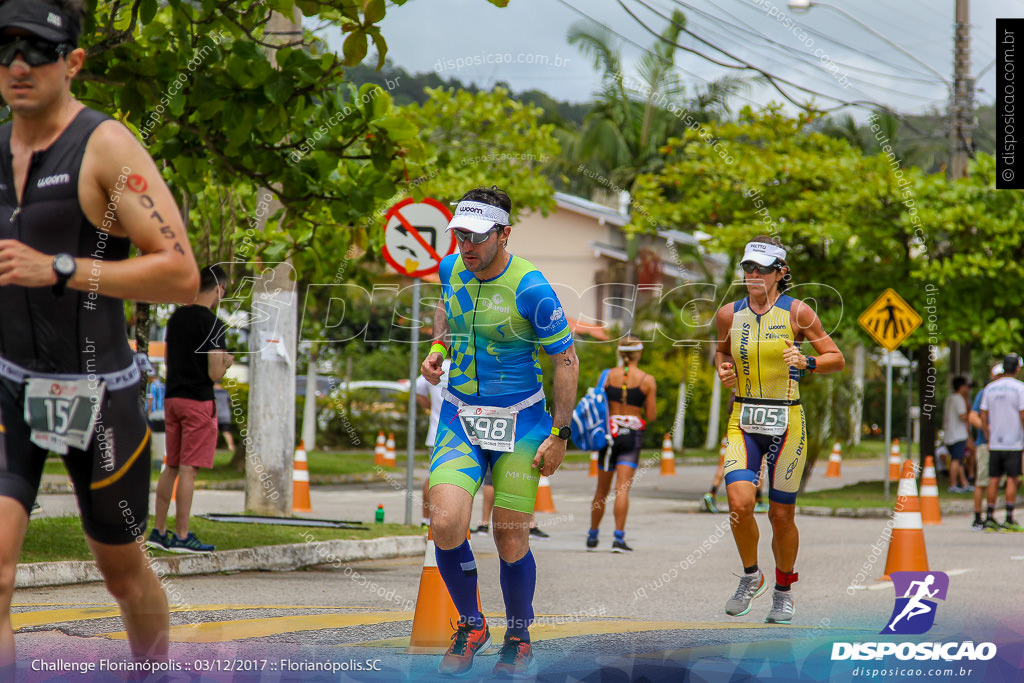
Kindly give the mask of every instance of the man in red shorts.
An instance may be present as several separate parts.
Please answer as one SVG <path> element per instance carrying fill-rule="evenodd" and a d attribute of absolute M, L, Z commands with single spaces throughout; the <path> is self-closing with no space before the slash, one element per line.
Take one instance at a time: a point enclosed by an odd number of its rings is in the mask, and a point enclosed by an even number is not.
<path fill-rule="evenodd" d="M 218 432 L 218 425 L 213 383 L 220 380 L 234 361 L 224 346 L 225 326 L 213 312 L 225 294 L 227 279 L 222 267 L 215 265 L 200 271 L 200 292 L 194 304 L 177 308 L 168 321 L 166 342 L 167 352 L 167 383 L 165 405 L 167 460 L 157 486 L 155 526 L 146 542 L 150 547 L 180 553 L 212 553 L 214 546 L 202 543 L 188 528 L 195 480 L 199 467 L 212 468 Z M 166 525 L 171 496 L 176 478 L 178 482 L 176 497 L 176 523 L 174 532 L 167 532 Z"/>

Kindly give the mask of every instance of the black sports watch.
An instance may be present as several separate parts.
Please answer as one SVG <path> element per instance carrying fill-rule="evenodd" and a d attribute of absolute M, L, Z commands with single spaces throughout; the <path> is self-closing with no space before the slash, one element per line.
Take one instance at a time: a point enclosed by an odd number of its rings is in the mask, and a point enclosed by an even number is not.
<path fill-rule="evenodd" d="M 552 435 L 556 436 L 564 441 L 568 441 L 571 435 L 571 430 L 569 426 L 563 426 L 559 427 L 553 427 L 551 431 Z"/>
<path fill-rule="evenodd" d="M 810 372 L 814 372 L 816 369 L 816 357 L 810 356 L 805 356 L 807 367 L 806 369 Z"/>
<path fill-rule="evenodd" d="M 57 276 L 57 281 L 52 287 L 53 294 L 58 297 L 63 296 L 68 280 L 76 273 L 77 264 L 74 257 L 70 254 L 66 253 L 59 253 L 54 256 L 52 263 L 53 269 Z"/>

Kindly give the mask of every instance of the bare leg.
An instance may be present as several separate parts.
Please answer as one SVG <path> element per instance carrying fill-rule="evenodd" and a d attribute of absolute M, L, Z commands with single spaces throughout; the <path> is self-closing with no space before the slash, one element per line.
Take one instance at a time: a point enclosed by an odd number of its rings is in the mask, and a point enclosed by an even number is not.
<path fill-rule="evenodd" d="M 15 645 L 10 615 L 11 604 L 13 596 L 17 561 L 28 524 L 28 516 L 20 503 L 11 497 L 0 497 L 0 526 L 4 531 L 0 536 L 0 673 L 4 673 L 5 666 L 13 668 L 15 661 Z"/>
<path fill-rule="evenodd" d="M 198 471 L 197 467 L 185 465 L 181 465 L 179 469 L 179 476 L 176 500 L 176 533 L 179 538 L 183 539 L 188 536 L 190 514 L 193 497 L 195 479 Z"/>
<path fill-rule="evenodd" d="M 168 652 L 169 632 L 168 602 L 157 578 L 148 565 L 147 557 L 138 542 L 120 545 L 110 545 L 86 538 L 108 589 L 119 605 L 133 655 L 140 660 L 166 660 Z"/>
<path fill-rule="evenodd" d="M 491 525 L 492 516 L 494 508 L 495 494 L 495 489 L 493 485 L 484 485 L 482 493 L 482 511 L 481 524 L 489 526 Z"/>
<path fill-rule="evenodd" d="M 157 484 L 154 515 L 155 513 L 154 527 L 162 534 L 166 534 L 166 524 L 172 495 L 179 471 L 179 467 L 171 467 L 167 466 L 161 474 Z"/>
<path fill-rule="evenodd" d="M 614 503 L 614 513 L 616 530 L 624 531 L 629 505 L 629 492 L 635 471 L 635 469 L 627 465 L 618 465 L 616 468 L 616 497 Z"/>
<path fill-rule="evenodd" d="M 757 564 L 757 550 L 759 538 L 759 531 L 753 514 L 756 487 L 754 483 L 747 481 L 735 481 L 727 486 L 727 490 L 730 512 L 730 520 L 735 542 L 740 555 L 741 561 L 744 567 L 749 567 Z"/>
<path fill-rule="evenodd" d="M 432 505 L 431 530 L 436 546 L 442 550 L 451 550 L 465 543 L 472 512 L 472 497 L 469 492 L 455 485 L 441 483 L 430 488 L 430 498 Z"/>
<path fill-rule="evenodd" d="M 776 562 L 776 568 L 783 573 L 792 573 L 794 568 L 798 550 L 799 540 L 799 533 L 795 523 L 795 504 L 784 504 L 769 500 L 769 519 L 773 529 L 772 547 Z"/>
<path fill-rule="evenodd" d="M 606 472 L 599 469 L 597 487 L 592 503 L 591 520 L 591 529 L 598 529 L 604 514 L 607 497 L 610 491 L 613 476 L 614 472 L 610 471 Z"/>

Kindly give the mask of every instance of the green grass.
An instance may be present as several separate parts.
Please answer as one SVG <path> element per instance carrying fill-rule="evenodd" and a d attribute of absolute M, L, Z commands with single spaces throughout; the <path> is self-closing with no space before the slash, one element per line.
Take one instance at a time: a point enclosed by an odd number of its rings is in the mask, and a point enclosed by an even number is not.
<path fill-rule="evenodd" d="M 895 504 L 898 482 L 890 482 L 889 497 L 887 501 L 884 497 L 884 482 L 880 480 L 865 482 L 860 482 L 840 488 L 801 493 L 797 500 L 797 506 L 817 506 L 835 508 L 865 508 L 869 507 L 892 508 Z M 949 494 L 941 484 L 939 490 L 940 501 L 950 501 L 954 500 L 973 501 L 973 493 Z"/>
<path fill-rule="evenodd" d="M 417 526 L 368 522 L 369 531 L 214 522 L 199 518 L 192 518 L 189 528 L 205 543 L 213 544 L 220 550 L 307 542 L 307 534 L 318 540 L 351 539 L 369 539 L 387 536 L 422 534 L 426 532 Z M 31 519 L 19 561 L 25 563 L 91 559 L 78 516 Z M 171 556 L 170 552 L 156 551 L 153 556 Z M 173 528 L 175 518 L 171 517 L 168 522 L 169 528 Z M 152 517 L 145 534 L 152 528 Z"/>

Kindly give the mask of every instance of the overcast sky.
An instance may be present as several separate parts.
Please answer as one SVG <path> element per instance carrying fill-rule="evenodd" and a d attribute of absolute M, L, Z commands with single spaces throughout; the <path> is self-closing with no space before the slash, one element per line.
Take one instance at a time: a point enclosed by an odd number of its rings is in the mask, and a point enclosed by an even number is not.
<path fill-rule="evenodd" d="M 685 11 L 688 28 L 701 38 L 773 74 L 830 97 L 883 103 L 904 113 L 921 113 L 931 108 L 946 109 L 948 87 L 939 77 L 952 81 L 954 0 L 833 0 L 802 14 L 790 13 L 784 0 L 622 0 L 638 18 L 659 34 L 668 23 L 651 9 L 668 16 L 674 7 Z M 504 80 L 516 91 L 538 88 L 563 101 L 582 102 L 591 100 L 600 83 L 595 66 L 565 40 L 570 26 L 585 19 L 566 5 L 570 5 L 624 36 L 618 39 L 627 74 L 643 52 L 629 40 L 647 49 L 656 39 L 614 0 L 522 0 L 511 0 L 507 8 L 497 8 L 485 0 L 411 0 L 401 7 L 390 6 L 382 26 L 392 62 L 412 72 L 434 71 L 485 87 Z M 983 104 L 993 102 L 995 18 L 1024 15 L 1024 0 L 971 0 L 971 71 L 973 75 L 987 68 L 978 80 L 976 101 Z M 727 74 L 754 75 L 717 66 L 699 56 L 678 51 L 676 62 L 688 89 Z M 767 85 L 752 85 L 734 105 L 783 101 L 779 93 Z M 679 42 L 728 63 L 737 62 L 685 33 Z M 340 33 L 334 28 L 321 33 L 340 51 Z M 783 85 L 800 102 L 811 96 L 791 86 Z M 836 101 L 818 95 L 817 104 L 834 107 Z M 842 11 L 889 40 L 880 39 Z M 913 55 L 918 61 L 903 55 L 892 43 Z M 794 51 L 806 51 L 805 64 Z"/>

